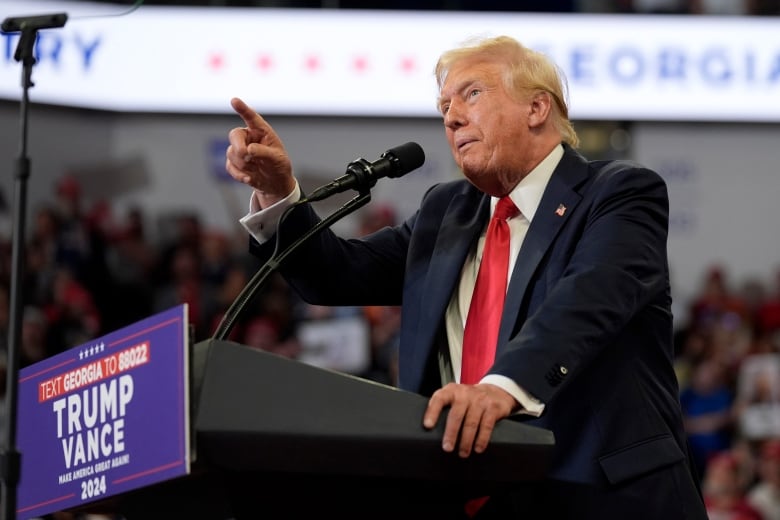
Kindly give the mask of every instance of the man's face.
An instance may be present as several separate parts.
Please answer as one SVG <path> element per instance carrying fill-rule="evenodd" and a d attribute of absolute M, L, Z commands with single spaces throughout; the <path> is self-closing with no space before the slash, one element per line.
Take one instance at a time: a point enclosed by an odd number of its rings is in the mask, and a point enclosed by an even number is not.
<path fill-rule="evenodd" d="M 526 158 L 530 155 L 526 150 L 529 140 L 529 129 L 528 122 L 531 106 L 528 101 L 519 101 L 510 95 L 503 82 L 502 67 L 499 62 L 468 59 L 457 63 L 450 69 L 441 88 L 439 108 L 444 118 L 446 136 L 457 164 L 472 183 L 483 191 L 495 196 L 502 196 L 509 192 L 528 171 Z"/>

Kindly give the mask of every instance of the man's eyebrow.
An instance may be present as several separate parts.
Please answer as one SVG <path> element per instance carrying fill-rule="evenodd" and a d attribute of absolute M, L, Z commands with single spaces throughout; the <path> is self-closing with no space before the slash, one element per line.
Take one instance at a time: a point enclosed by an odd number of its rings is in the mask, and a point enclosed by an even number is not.
<path fill-rule="evenodd" d="M 465 79 L 453 87 L 452 92 L 456 95 L 461 95 L 472 86 L 480 82 L 479 80 L 471 78 Z M 451 96 L 440 96 L 439 101 L 448 100 Z"/>

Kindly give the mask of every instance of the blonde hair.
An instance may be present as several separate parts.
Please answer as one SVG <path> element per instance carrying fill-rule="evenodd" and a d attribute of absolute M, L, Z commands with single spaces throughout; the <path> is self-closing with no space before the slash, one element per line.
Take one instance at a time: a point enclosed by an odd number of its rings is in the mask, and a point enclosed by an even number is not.
<path fill-rule="evenodd" d="M 563 141 L 576 148 L 579 144 L 579 139 L 569 119 L 568 110 L 568 95 L 565 77 L 556 64 L 545 55 L 524 46 L 514 39 L 506 35 L 493 38 L 478 39 L 461 47 L 444 52 L 439 59 L 435 68 L 435 75 L 439 89 L 442 88 L 448 72 L 455 63 L 468 59 L 503 62 L 506 66 L 503 80 L 507 90 L 519 98 L 541 92 L 547 92 L 554 101 L 552 108 L 552 124 L 561 135 Z"/>

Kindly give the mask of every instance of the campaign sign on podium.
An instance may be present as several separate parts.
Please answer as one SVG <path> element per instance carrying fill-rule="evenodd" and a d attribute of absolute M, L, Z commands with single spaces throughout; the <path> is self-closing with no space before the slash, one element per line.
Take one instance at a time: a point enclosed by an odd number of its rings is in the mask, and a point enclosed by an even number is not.
<path fill-rule="evenodd" d="M 20 370 L 17 436 L 22 465 L 18 493 L 17 518 L 26 519 L 68 509 L 190 473 L 189 380 L 189 362 L 187 306 L 180 305 Z"/>

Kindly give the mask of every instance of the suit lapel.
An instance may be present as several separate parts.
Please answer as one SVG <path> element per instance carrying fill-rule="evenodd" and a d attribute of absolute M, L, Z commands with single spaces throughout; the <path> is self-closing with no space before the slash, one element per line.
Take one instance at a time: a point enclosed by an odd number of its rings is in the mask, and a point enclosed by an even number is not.
<path fill-rule="evenodd" d="M 435 335 L 439 328 L 454 289 L 459 281 L 464 262 L 469 251 L 479 235 L 489 216 L 489 198 L 476 190 L 472 190 L 466 194 L 459 194 L 453 198 L 445 214 L 437 236 L 435 245 L 425 281 L 425 287 L 417 336 L 418 344 L 430 347 L 434 344 Z M 418 358 L 413 366 L 422 366 L 431 349 L 415 349 L 414 355 Z"/>
<path fill-rule="evenodd" d="M 445 215 L 438 233 L 425 284 L 426 288 L 423 303 L 425 322 L 438 322 L 450 299 L 452 291 L 459 280 L 465 258 L 489 216 L 489 197 L 483 196 L 475 191 L 476 197 L 463 194 L 454 197 Z M 478 211 L 473 211 L 476 205 Z"/>
<path fill-rule="evenodd" d="M 560 230 L 568 220 L 581 199 L 581 195 L 574 189 L 587 178 L 587 162 L 577 153 L 565 145 L 565 153 L 549 181 L 522 245 L 509 283 L 498 340 L 499 348 L 507 343 L 518 318 L 521 305 L 529 288 L 529 283 L 539 264 Z"/>

